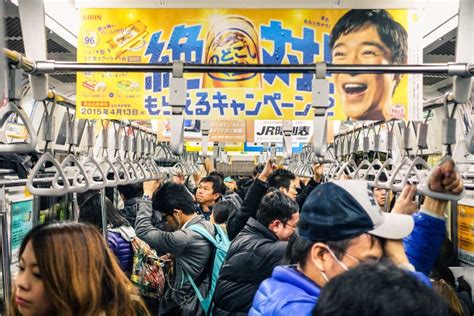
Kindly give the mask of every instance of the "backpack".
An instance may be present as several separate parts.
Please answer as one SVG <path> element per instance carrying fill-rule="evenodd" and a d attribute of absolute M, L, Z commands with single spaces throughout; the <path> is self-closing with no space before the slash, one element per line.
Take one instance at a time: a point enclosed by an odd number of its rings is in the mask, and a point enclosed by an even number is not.
<path fill-rule="evenodd" d="M 163 296 L 166 282 L 165 279 L 165 275 L 163 271 L 164 264 L 160 260 L 155 250 L 150 247 L 147 243 L 137 237 L 134 237 L 130 240 L 133 252 L 133 266 L 130 278 L 132 282 L 139 290 L 142 297 L 151 298 L 159 298 Z"/>
<path fill-rule="evenodd" d="M 202 225 L 194 224 L 188 228 L 192 230 L 208 240 L 214 245 L 215 249 L 213 264 L 211 272 L 211 281 L 209 291 L 207 297 L 204 298 L 189 273 L 185 270 L 185 275 L 192 286 L 197 296 L 206 315 L 212 315 L 213 302 L 213 298 L 215 290 L 221 267 L 224 263 L 230 244 L 227 234 L 226 234 L 219 225 L 214 224 L 216 235 L 214 238 Z"/>

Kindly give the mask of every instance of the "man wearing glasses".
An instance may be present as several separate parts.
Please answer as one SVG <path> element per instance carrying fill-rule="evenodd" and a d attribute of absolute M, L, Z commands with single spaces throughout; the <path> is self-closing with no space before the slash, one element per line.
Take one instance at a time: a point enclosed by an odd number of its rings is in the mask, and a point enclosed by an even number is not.
<path fill-rule="evenodd" d="M 262 282 L 256 294 L 249 315 L 310 315 L 319 298 L 320 290 L 328 281 L 363 262 L 377 261 L 384 258 L 409 271 L 422 282 L 430 283 L 426 276 L 430 271 L 439 252 L 445 233 L 445 224 L 442 218 L 448 202 L 428 197 L 427 196 L 420 212 L 413 216 L 382 212 L 378 206 L 367 182 L 360 180 L 345 180 L 322 184 L 310 193 L 302 209 L 298 226 L 298 235 L 290 241 L 286 252 L 294 266 L 282 266 L 274 268 L 272 277 Z M 435 168 L 429 181 L 430 190 L 452 194 L 460 194 L 463 189 L 463 184 L 452 160 L 447 160 L 442 165 Z"/>

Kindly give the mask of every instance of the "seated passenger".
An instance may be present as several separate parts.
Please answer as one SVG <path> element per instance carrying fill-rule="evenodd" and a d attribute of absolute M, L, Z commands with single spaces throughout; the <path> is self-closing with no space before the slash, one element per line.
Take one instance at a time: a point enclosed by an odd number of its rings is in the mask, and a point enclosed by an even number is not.
<path fill-rule="evenodd" d="M 323 288 L 316 307 L 313 312 L 313 316 L 396 316 L 405 315 L 428 316 L 450 316 L 447 306 L 434 291 L 408 273 L 390 264 L 372 263 L 364 263 L 330 280 Z"/>
<path fill-rule="evenodd" d="M 57 315 L 72 316 L 95 315 L 149 315 L 136 289 L 121 270 L 98 230 L 91 226 L 79 223 L 62 223 L 36 226 L 23 239 L 19 252 L 19 273 L 14 283 L 12 305 L 12 315 Z"/>
<path fill-rule="evenodd" d="M 426 273 L 431 270 L 444 237 L 445 229 L 444 222 L 438 219 L 445 210 L 448 202 L 426 197 L 422 211 L 412 216 L 381 212 L 366 181 L 358 180 L 345 180 L 322 184 L 311 193 L 303 206 L 298 226 L 300 235 L 290 241 L 287 251 L 291 260 L 297 266 L 275 267 L 271 278 L 262 282 L 255 296 L 250 315 L 308 315 L 317 303 L 321 289 L 329 280 L 367 260 L 379 260 L 384 255 L 398 266 L 411 271 L 417 270 Z M 464 189 L 459 173 L 455 172 L 454 162 L 447 161 L 435 168 L 429 181 L 429 186 L 433 191 L 458 194 Z M 422 281 L 429 284 L 427 277 L 419 272 L 412 272 Z M 401 239 L 409 236 L 405 240 L 403 245 Z"/>
<path fill-rule="evenodd" d="M 107 241 L 109 246 L 117 258 L 122 269 L 127 275 L 130 275 L 133 263 L 133 252 L 130 240 L 136 236 L 134 230 L 124 216 L 115 208 L 110 200 L 106 196 L 105 200 L 105 204 L 107 215 Z M 83 200 L 80 204 L 79 209 L 79 221 L 94 225 L 96 227 L 101 230 L 103 226 L 101 208 L 101 196 L 99 192 L 95 191 L 90 191 L 84 195 L 85 199 L 81 198 Z"/>

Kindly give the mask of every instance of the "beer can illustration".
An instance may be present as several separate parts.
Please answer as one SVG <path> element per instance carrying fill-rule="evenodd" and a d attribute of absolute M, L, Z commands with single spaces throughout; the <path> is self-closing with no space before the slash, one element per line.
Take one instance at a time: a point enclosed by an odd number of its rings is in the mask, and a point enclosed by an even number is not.
<path fill-rule="evenodd" d="M 258 64 L 260 61 L 260 51 L 258 34 L 255 27 L 251 21 L 244 17 L 231 15 L 232 16 L 225 16 L 215 22 L 211 27 L 207 35 L 206 44 L 205 62 L 208 64 Z M 233 88 L 238 87 L 257 88 L 261 88 L 261 75 L 257 73 L 243 73 L 221 72 L 204 74 L 203 88 Z"/>

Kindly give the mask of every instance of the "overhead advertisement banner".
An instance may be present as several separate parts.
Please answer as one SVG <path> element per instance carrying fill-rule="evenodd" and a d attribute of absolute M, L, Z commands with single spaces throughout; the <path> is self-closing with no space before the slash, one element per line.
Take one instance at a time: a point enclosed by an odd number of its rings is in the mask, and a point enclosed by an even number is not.
<path fill-rule="evenodd" d="M 458 255 L 459 259 L 474 266 L 474 207 L 470 205 L 460 205 L 459 203 L 458 208 Z"/>
<path fill-rule="evenodd" d="M 283 139 L 282 120 L 256 120 L 254 124 L 254 142 L 269 143 L 283 143 Z M 313 121 L 307 120 L 299 121 L 293 121 L 293 128 L 292 143 L 309 143 L 313 133 Z"/>
<path fill-rule="evenodd" d="M 210 123 L 209 142 L 245 142 L 245 121 L 240 120 L 222 119 L 217 120 L 212 120 Z M 190 141 L 202 140 L 201 125 L 201 120 L 185 120 L 184 125 L 184 139 Z M 157 127 L 158 139 L 160 141 L 170 141 L 171 133 L 171 127 L 169 119 L 158 123 Z"/>
<path fill-rule="evenodd" d="M 139 63 L 144 64 L 167 63 L 179 60 L 191 63 L 216 64 L 308 64 L 323 61 L 336 64 L 414 64 L 422 62 L 422 53 L 418 11 L 412 10 L 267 9 L 81 9 L 81 25 L 78 41 L 77 61 L 83 63 Z M 184 115 L 191 119 L 218 118 L 249 119 L 312 119 L 312 74 L 258 73 L 239 73 L 228 71 L 211 73 L 184 73 L 187 80 L 187 102 Z M 77 73 L 77 92 L 78 118 L 143 119 L 167 119 L 171 113 L 169 93 L 170 73 L 102 72 Z M 333 74 L 326 77 L 330 80 L 329 117 L 333 119 L 374 120 L 397 118 L 401 119 L 422 120 L 422 75 L 364 74 Z"/>

